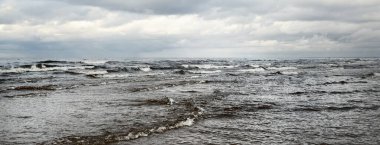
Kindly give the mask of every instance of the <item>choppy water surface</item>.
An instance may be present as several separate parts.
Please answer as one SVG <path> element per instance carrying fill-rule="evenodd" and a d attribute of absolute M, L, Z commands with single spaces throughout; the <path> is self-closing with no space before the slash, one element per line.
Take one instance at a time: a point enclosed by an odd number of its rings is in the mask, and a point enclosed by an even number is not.
<path fill-rule="evenodd" d="M 155 60 L 133 61 L 9 61 L 1 62 L 0 71 L 0 144 L 113 144 L 117 145 L 130 144 L 325 144 L 380 144 L 380 59 L 315 59 L 293 60 L 205 60 Z"/>

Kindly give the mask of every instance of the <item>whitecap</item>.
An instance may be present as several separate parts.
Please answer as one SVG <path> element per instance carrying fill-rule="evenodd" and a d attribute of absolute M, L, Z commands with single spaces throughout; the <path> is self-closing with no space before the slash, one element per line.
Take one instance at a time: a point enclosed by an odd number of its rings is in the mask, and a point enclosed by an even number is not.
<path fill-rule="evenodd" d="M 125 78 L 130 76 L 130 74 L 105 74 L 100 77 L 107 78 Z"/>
<path fill-rule="evenodd" d="M 219 73 L 222 71 L 220 70 L 216 70 L 212 71 L 189 71 L 190 73 L 197 74 L 208 74 Z"/>
<path fill-rule="evenodd" d="M 168 99 L 168 103 L 169 105 L 173 105 L 175 101 L 173 100 L 175 99 L 169 98 Z"/>
<path fill-rule="evenodd" d="M 104 64 L 108 61 L 104 60 L 85 60 L 81 61 L 82 63 L 94 65 L 99 65 Z"/>
<path fill-rule="evenodd" d="M 176 124 L 176 127 L 188 126 L 192 126 L 194 123 L 194 119 L 192 118 L 187 118 L 187 120 L 183 121 L 180 122 Z"/>
<path fill-rule="evenodd" d="M 207 69 L 230 69 L 238 66 L 221 66 L 209 64 L 197 65 L 191 65 L 187 64 L 185 65 L 181 65 L 185 68 L 192 68 Z"/>
<path fill-rule="evenodd" d="M 95 67 L 93 66 L 72 66 L 56 67 L 47 67 L 39 68 L 35 66 L 37 65 L 32 65 L 32 67 L 30 68 L 18 68 L 4 69 L 0 70 L 0 73 L 14 73 L 31 72 L 35 72 L 52 71 L 64 71 L 76 69 L 90 69 Z"/>
<path fill-rule="evenodd" d="M 139 68 L 140 70 L 146 72 L 151 71 L 150 67 L 143 67 Z"/>
<path fill-rule="evenodd" d="M 162 127 L 157 128 L 156 131 L 156 132 L 160 132 L 159 133 L 167 130 L 167 127 L 162 126 Z"/>
<path fill-rule="evenodd" d="M 255 68 L 259 68 L 261 66 L 257 65 L 248 65 L 251 67 Z"/>
<path fill-rule="evenodd" d="M 205 109 L 204 109 L 200 107 L 195 107 L 200 111 L 196 112 L 200 115 L 204 114 L 202 113 L 205 112 Z"/>
<path fill-rule="evenodd" d="M 136 138 L 140 137 L 144 137 L 148 136 L 148 134 L 144 132 L 138 132 L 140 133 L 136 134 L 137 137 Z"/>
<path fill-rule="evenodd" d="M 274 70 L 293 70 L 298 68 L 295 67 L 270 67 L 267 69 Z"/>
<path fill-rule="evenodd" d="M 156 72 L 154 73 L 145 73 L 135 74 L 135 76 L 152 76 L 161 75 L 165 75 L 165 73 L 161 72 Z"/>
<path fill-rule="evenodd" d="M 237 71 L 246 72 L 262 72 L 266 70 L 263 68 L 256 68 L 254 69 L 247 69 L 239 70 Z"/>
<path fill-rule="evenodd" d="M 285 71 L 281 72 L 281 74 L 288 75 L 298 75 L 298 72 L 292 72 L 288 71 Z"/>
<path fill-rule="evenodd" d="M 93 75 L 100 75 L 109 73 L 105 70 L 76 70 L 72 71 L 69 71 L 67 72 L 80 74 Z"/>

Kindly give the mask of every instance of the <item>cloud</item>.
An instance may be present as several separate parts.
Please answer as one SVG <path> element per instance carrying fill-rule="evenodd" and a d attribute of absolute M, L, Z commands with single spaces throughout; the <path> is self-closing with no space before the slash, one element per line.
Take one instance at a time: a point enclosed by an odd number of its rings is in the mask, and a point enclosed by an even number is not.
<path fill-rule="evenodd" d="M 181 0 L 144 0 L 138 1 L 126 0 L 85 0 L 81 1 L 65 0 L 38 0 L 34 1 L 20 0 L 0 0 L 0 52 L 14 56 L 28 56 L 39 57 L 43 56 L 108 57 L 237 57 L 281 56 L 282 55 L 292 57 L 303 55 L 308 56 L 328 55 L 345 56 L 379 56 L 380 52 L 380 2 L 373 0 L 350 1 L 336 0 L 312 0 L 308 1 L 294 0 L 280 1 L 270 0 L 266 1 L 252 0 L 223 1 L 217 0 L 197 0 L 193 1 Z"/>
<path fill-rule="evenodd" d="M 110 10 L 118 10 L 137 13 L 161 14 L 178 14 L 189 13 L 197 11 L 202 5 L 202 4 L 207 3 L 208 0 L 194 0 L 188 1 L 190 0 L 143 0 L 139 1 L 131 0 L 95 0 L 97 1 L 89 0 L 83 0 L 79 1 L 73 0 L 63 0 L 63 1 L 76 5 L 76 4 L 83 5 L 95 6 L 104 8 Z"/>

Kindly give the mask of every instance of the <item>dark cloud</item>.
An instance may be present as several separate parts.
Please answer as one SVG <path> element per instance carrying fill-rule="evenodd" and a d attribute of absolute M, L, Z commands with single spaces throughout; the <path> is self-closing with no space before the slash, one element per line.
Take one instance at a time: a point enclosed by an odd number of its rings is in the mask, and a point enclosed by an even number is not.
<path fill-rule="evenodd" d="M 74 57 L 91 56 L 116 56 L 120 57 L 159 56 L 187 56 L 208 55 L 224 57 L 233 56 L 239 56 L 244 57 L 261 55 L 270 56 L 306 54 L 312 56 L 319 55 L 324 56 L 337 55 L 380 56 L 379 42 L 380 38 L 380 2 L 376 0 L 355 0 L 351 1 L 337 0 L 286 0 L 282 1 L 274 0 L 235 0 L 231 1 L 211 0 L 95 0 L 0 0 L 0 51 L 3 55 L 23 56 L 21 55 Z M 204 52 L 190 54 L 194 51 Z"/>
<path fill-rule="evenodd" d="M 380 20 L 380 17 L 377 13 L 380 8 L 380 2 L 372 0 L 356 1 L 349 1 L 337 0 L 333 1 L 321 0 L 323 1 L 315 0 L 304 1 L 300 0 L 292 0 L 288 1 L 268 0 L 264 1 L 258 0 L 236 0 L 232 1 L 210 0 L 142 0 L 138 1 L 130 0 L 83 0 L 79 1 L 75 0 L 63 0 L 66 2 L 76 5 L 86 5 L 99 7 L 111 10 L 117 10 L 137 13 L 160 14 L 166 15 L 167 14 L 171 15 L 186 14 L 201 14 L 207 17 L 212 10 L 216 10 L 220 17 L 231 16 L 236 16 L 247 15 L 251 16 L 262 15 L 270 17 L 280 20 L 303 20 L 314 21 L 318 20 L 351 21 L 363 22 L 370 21 L 376 21 Z"/>
<path fill-rule="evenodd" d="M 161 14 L 180 14 L 196 12 L 198 10 L 199 10 L 202 5 L 202 4 L 207 3 L 208 0 L 152 0 L 143 0 L 139 1 L 131 0 L 99 0 L 95 1 L 91 0 L 83 0 L 79 1 L 73 0 L 63 0 L 65 1 L 72 4 L 88 5 L 93 6 L 105 8 L 111 10 L 118 10 L 131 12 L 138 13 Z"/>

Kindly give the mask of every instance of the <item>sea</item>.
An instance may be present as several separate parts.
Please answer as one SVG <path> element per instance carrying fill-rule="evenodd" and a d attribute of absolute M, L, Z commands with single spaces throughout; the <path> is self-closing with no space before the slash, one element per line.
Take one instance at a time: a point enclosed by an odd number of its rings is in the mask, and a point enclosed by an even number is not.
<path fill-rule="evenodd" d="M 161 145 L 190 144 L 248 144 L 284 144 L 337 145 L 358 144 L 375 145 L 380 143 L 380 58 L 329 58 L 279 59 L 268 60 L 262 59 L 234 59 L 162 59 L 88 60 L 30 60 L 16 59 L 0 61 L 0 145 L 27 145 L 31 144 L 44 145 L 60 144 L 65 145 L 112 145 L 157 144 Z"/>

